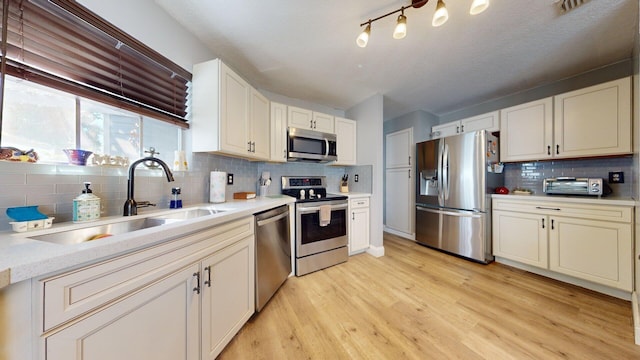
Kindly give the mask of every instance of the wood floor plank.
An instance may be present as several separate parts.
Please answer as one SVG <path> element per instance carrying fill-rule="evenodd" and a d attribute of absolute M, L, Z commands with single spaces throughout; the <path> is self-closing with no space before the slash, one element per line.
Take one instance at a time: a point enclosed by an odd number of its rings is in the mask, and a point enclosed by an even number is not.
<path fill-rule="evenodd" d="M 377 259 L 365 253 L 351 257 L 348 262 L 301 277 L 290 278 L 261 312 L 252 318 L 219 356 L 220 360 L 233 359 L 640 359 L 640 347 L 634 344 L 631 303 L 588 290 L 496 263 L 482 265 L 439 252 L 389 234 L 384 234 L 385 256 Z"/>

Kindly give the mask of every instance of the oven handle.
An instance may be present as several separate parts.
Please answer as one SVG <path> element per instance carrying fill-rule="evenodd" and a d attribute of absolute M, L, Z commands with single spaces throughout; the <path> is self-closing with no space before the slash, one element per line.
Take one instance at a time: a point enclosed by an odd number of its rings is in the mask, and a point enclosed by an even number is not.
<path fill-rule="evenodd" d="M 316 212 L 320 210 L 320 206 L 315 206 L 311 207 L 298 207 L 297 210 L 298 213 L 309 213 Z M 331 205 L 331 210 L 346 209 L 348 206 L 348 204 L 342 204 L 338 205 Z"/>

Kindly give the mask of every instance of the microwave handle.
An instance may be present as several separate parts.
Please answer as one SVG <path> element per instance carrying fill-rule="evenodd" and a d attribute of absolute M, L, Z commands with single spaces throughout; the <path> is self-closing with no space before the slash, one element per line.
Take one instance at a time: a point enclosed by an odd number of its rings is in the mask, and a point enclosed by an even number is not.
<path fill-rule="evenodd" d="M 325 138 L 324 140 L 325 140 L 326 149 L 325 154 L 325 156 L 328 156 L 329 154 L 329 140 Z"/>

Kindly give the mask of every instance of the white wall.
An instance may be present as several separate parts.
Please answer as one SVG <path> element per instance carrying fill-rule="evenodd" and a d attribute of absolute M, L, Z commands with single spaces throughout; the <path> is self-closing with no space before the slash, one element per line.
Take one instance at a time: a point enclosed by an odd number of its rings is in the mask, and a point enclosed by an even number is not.
<path fill-rule="evenodd" d="M 356 121 L 358 130 L 357 135 L 357 158 L 358 165 L 372 165 L 372 195 L 370 205 L 371 215 L 370 238 L 371 248 L 369 252 L 375 256 L 380 256 L 384 255 L 383 239 L 383 197 L 384 199 L 383 168 L 383 95 L 375 95 L 346 111 L 346 117 Z"/>
<path fill-rule="evenodd" d="M 78 0 L 78 2 L 103 18 L 173 61 L 187 70 L 192 71 L 193 64 L 218 57 L 195 37 L 170 16 L 152 0 Z"/>

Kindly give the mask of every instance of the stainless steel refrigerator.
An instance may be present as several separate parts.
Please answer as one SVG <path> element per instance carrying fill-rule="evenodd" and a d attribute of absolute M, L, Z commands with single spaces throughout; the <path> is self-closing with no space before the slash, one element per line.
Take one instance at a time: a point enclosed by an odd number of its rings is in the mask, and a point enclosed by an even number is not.
<path fill-rule="evenodd" d="M 491 195 L 497 187 L 502 186 L 504 182 L 503 174 L 494 172 L 498 169 L 498 138 L 486 131 L 477 131 L 444 138 L 427 141 L 416 144 L 416 172 L 417 176 L 415 225 L 416 229 L 416 242 L 479 262 L 486 263 L 493 261 L 491 242 Z"/>

